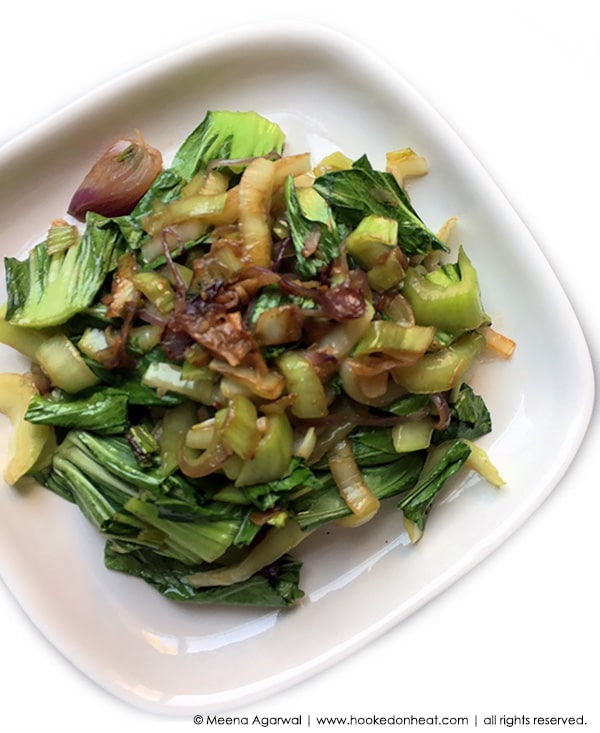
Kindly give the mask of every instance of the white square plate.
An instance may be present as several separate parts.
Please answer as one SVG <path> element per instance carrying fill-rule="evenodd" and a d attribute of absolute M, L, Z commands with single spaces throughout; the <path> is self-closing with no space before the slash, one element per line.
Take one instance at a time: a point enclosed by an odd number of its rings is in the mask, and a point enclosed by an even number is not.
<path fill-rule="evenodd" d="M 19 491 L 3 485 L 0 495 L 0 573 L 28 615 L 53 644 L 83 672 L 113 694 L 142 709 L 175 715 L 230 709 L 274 693 L 343 658 L 413 612 L 487 556 L 529 517 L 556 485 L 574 457 L 589 422 L 594 389 L 590 357 L 578 323 L 559 284 L 530 234 L 467 148 L 417 93 L 369 52 L 344 37 L 315 26 L 269 24 L 231 33 L 179 51 L 101 88 L 0 150 L 0 214 L 2 255 L 20 256 L 43 236 L 51 219 L 63 214 L 73 191 L 99 151 L 117 135 L 139 128 L 149 142 L 162 150 L 167 159 L 209 109 L 253 109 L 280 123 L 288 138 L 288 152 L 312 151 L 314 160 L 337 148 L 354 158 L 366 152 L 376 167 L 383 167 L 387 150 L 409 146 L 430 160 L 430 175 L 411 184 L 410 193 L 417 210 L 434 231 L 452 214 L 459 217 L 456 233 L 479 272 L 485 306 L 496 326 L 519 343 L 510 362 L 487 361 L 477 372 L 473 385 L 485 398 L 493 416 L 493 432 L 482 441 L 508 483 L 499 491 L 473 476 L 453 481 L 432 512 L 423 541 L 410 547 L 393 503 L 372 522 L 356 530 L 322 530 L 295 553 L 305 562 L 301 584 L 307 595 L 297 607 L 288 611 L 182 606 L 166 600 L 143 582 L 104 569 L 102 540 L 74 507 L 38 486 Z M 0 368 L 5 371 L 23 370 L 24 360 L 0 346 Z M 4 458 L 9 424 L 1 421 L 0 464 Z"/>

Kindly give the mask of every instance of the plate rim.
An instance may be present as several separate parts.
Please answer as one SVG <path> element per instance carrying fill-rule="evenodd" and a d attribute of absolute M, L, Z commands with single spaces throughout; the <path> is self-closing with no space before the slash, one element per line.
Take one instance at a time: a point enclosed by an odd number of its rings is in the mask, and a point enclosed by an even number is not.
<path fill-rule="evenodd" d="M 196 63 L 203 57 L 222 52 L 225 46 L 256 43 L 277 28 L 301 42 L 325 40 L 332 41 L 336 52 L 353 48 L 357 55 L 369 57 L 369 62 L 386 69 L 411 96 L 411 103 L 415 100 L 436 118 L 436 124 L 468 153 L 469 160 L 477 164 L 480 173 L 497 191 L 517 218 L 524 231 L 530 232 L 502 190 L 496 184 L 464 141 L 418 91 L 398 72 L 366 46 L 340 32 L 315 23 L 270 21 L 245 25 L 206 37 L 144 63 L 97 87 L 5 143 L 0 147 L 0 175 L 7 159 L 35 143 L 42 144 L 48 130 L 53 134 L 72 116 L 89 114 L 89 106 L 111 97 L 119 90 L 137 83 L 147 83 L 161 73 L 160 67 L 166 64 L 171 72 Z M 550 494 L 563 477 L 580 448 L 589 427 L 593 410 L 595 387 L 591 356 L 583 330 L 567 295 L 561 287 L 561 291 L 570 310 L 569 317 L 579 328 L 579 346 L 578 373 L 585 383 L 585 391 L 590 397 L 587 412 L 581 414 L 578 430 L 571 441 L 571 450 L 545 491 L 536 494 L 536 499 L 511 527 L 509 532 L 499 532 L 484 554 L 467 565 L 461 572 L 453 574 L 423 597 L 418 605 L 406 613 L 391 614 L 369 630 L 366 640 L 349 642 L 344 653 L 339 652 L 330 659 L 308 669 L 304 675 L 295 675 L 292 680 L 280 680 L 280 684 L 244 697 L 232 697 L 223 703 L 230 706 L 255 701 L 298 682 L 341 659 L 396 624 L 440 593 L 489 555 L 521 527 Z M 147 706 L 139 704 L 139 699 L 124 695 L 95 680 L 102 687 L 135 706 L 148 710 Z M 195 701 L 183 707 L 180 714 L 189 714 L 190 710 L 205 709 Z M 558 279 L 543 254 L 536 240 L 531 236 L 531 240 L 558 283 Z M 50 638 L 51 643 L 61 652 L 60 647 Z M 8 590 L 18 599 L 7 582 Z M 177 714 L 177 710 L 169 708 L 168 712 Z"/>

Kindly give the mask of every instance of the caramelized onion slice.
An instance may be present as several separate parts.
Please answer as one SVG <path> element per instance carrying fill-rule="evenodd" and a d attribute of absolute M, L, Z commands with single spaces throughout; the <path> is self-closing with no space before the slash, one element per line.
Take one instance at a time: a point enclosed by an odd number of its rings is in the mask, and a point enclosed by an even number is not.
<path fill-rule="evenodd" d="M 119 216 L 129 214 L 148 189 L 162 168 L 162 156 L 160 152 L 146 143 L 140 132 L 136 130 L 136 136 L 132 138 L 123 137 L 116 140 L 105 150 L 90 170 L 74 194 L 68 208 L 68 213 L 80 221 L 84 221 L 87 211 L 93 211 L 107 217 Z"/>

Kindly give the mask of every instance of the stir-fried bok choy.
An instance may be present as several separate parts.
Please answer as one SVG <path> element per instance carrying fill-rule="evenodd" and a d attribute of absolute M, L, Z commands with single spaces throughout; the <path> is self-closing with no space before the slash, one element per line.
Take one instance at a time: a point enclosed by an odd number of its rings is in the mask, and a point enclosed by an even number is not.
<path fill-rule="evenodd" d="M 481 353 L 508 359 L 515 343 L 494 329 L 482 303 L 476 268 L 462 246 L 454 256 L 448 242 L 453 218 L 436 233 L 423 222 L 410 201 L 404 182 L 427 172 L 427 162 L 409 148 L 390 152 L 381 171 L 365 155 L 354 161 L 337 151 L 314 164 L 308 153 L 286 155 L 282 128 L 254 112 L 210 111 L 175 154 L 170 165 L 139 134 L 117 140 L 100 157 L 66 207 L 26 259 L 4 258 L 7 298 L 0 314 L 0 340 L 32 361 L 28 374 L 0 374 L 0 409 L 13 423 L 5 478 L 11 485 L 28 475 L 76 506 L 105 538 L 105 566 L 143 579 L 169 598 L 196 603 L 289 606 L 302 597 L 295 548 L 321 526 L 335 522 L 353 531 L 391 504 L 412 541 L 422 537 L 431 508 L 450 477 L 468 470 L 478 471 L 495 487 L 504 482 L 476 439 L 491 431 L 491 418 L 483 398 L 469 386 L 468 378 Z"/>

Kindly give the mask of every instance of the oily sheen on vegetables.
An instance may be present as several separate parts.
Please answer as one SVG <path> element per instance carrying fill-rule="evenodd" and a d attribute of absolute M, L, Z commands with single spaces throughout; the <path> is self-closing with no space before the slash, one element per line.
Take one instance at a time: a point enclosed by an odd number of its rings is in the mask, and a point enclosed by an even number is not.
<path fill-rule="evenodd" d="M 105 538 L 105 567 L 141 578 L 171 599 L 195 603 L 289 606 L 301 599 L 300 567 L 293 550 L 318 528 L 334 521 L 351 531 L 391 505 L 412 541 L 421 539 L 431 508 L 449 478 L 461 471 L 476 470 L 497 487 L 504 482 L 484 451 L 473 441 L 492 430 L 486 402 L 469 387 L 468 377 L 481 352 L 508 359 L 515 344 L 493 328 L 482 301 L 476 269 L 462 246 L 454 256 L 448 244 L 453 218 L 434 234 L 416 213 L 405 188 L 405 180 L 428 173 L 427 162 L 409 148 L 389 152 L 382 171 L 365 155 L 354 161 L 337 151 L 315 164 L 307 153 L 286 156 L 282 128 L 254 112 L 210 111 L 164 167 L 162 155 L 139 135 L 119 139 L 100 156 L 73 196 L 65 217 L 50 222 L 47 234 L 25 259 L 5 258 L 7 300 L 0 314 L 0 340 L 32 361 L 28 374 L 1 375 L 0 408 L 14 425 L 5 479 L 13 484 L 28 475 L 75 505 Z"/>

